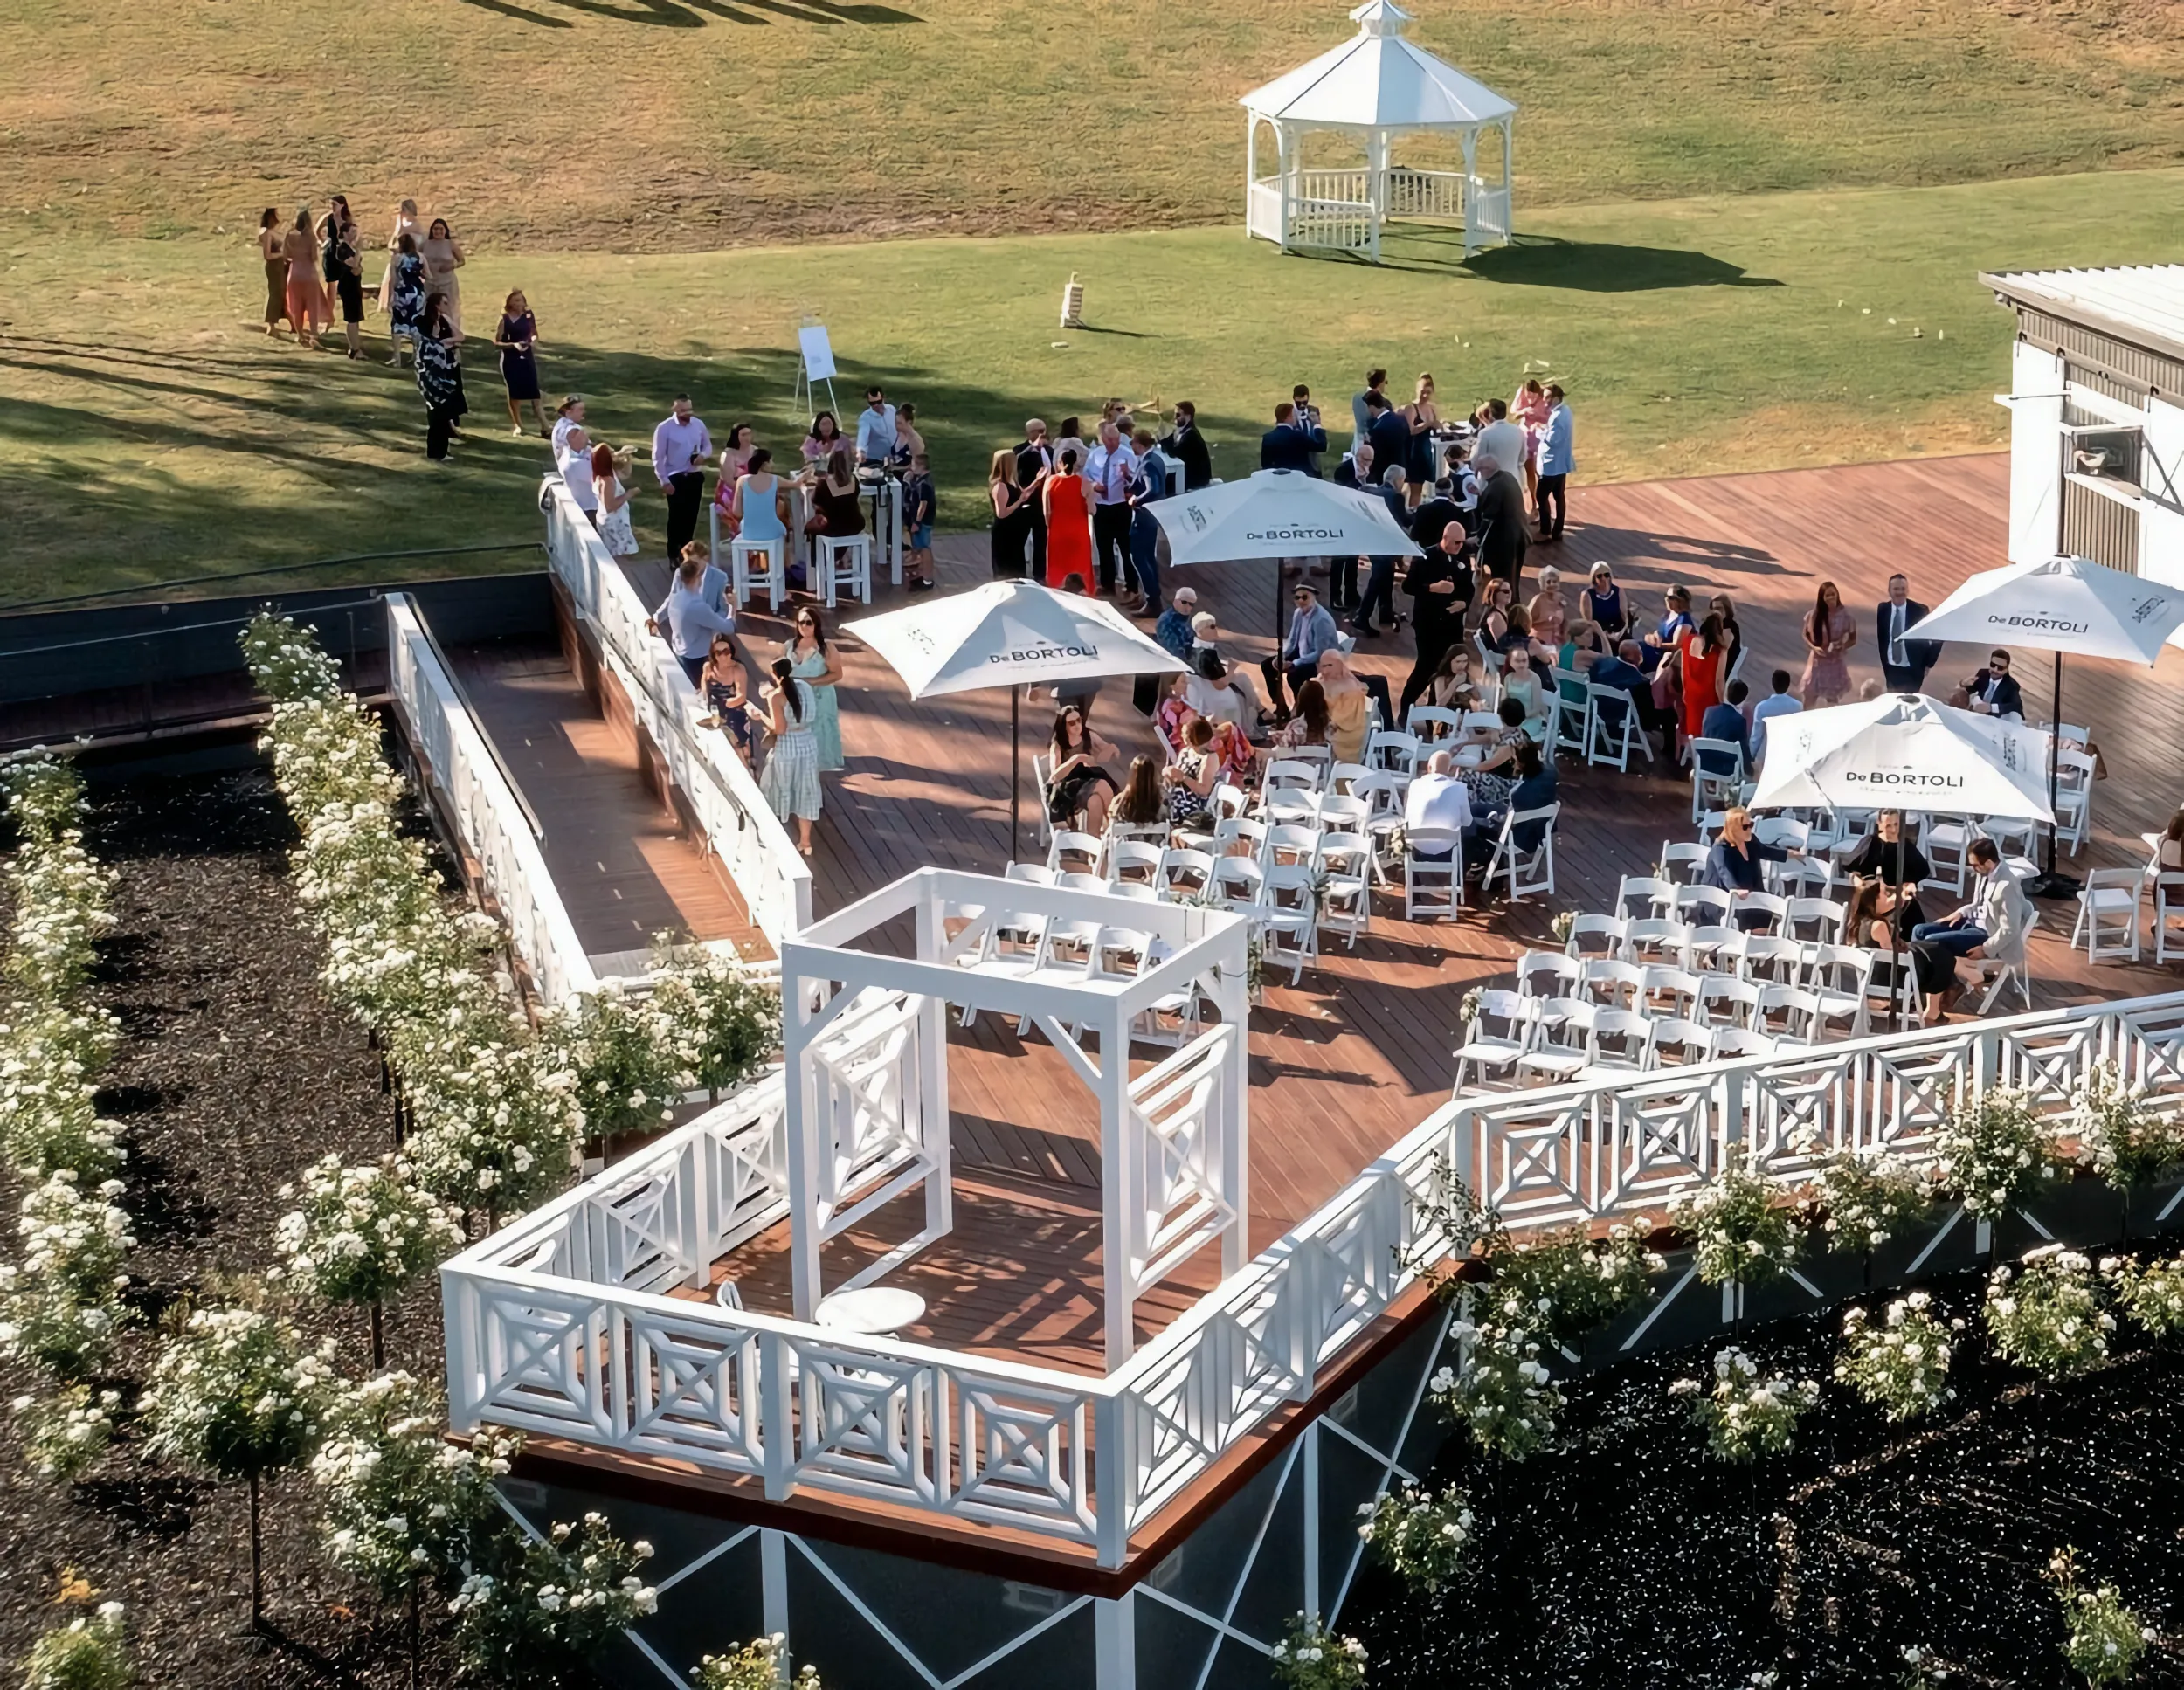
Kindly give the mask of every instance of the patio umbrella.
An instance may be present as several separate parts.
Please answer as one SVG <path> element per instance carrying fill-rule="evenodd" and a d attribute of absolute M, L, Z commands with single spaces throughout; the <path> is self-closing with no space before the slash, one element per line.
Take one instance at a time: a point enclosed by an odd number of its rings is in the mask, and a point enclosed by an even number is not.
<path fill-rule="evenodd" d="M 1239 481 L 1220 482 L 1147 506 L 1170 541 L 1172 565 L 1327 555 L 1417 557 L 1423 554 L 1378 494 L 1289 470 L 1261 470 Z M 1276 593 L 1276 635 L 1281 635 L 1280 595 Z"/>
<path fill-rule="evenodd" d="M 1019 579 L 984 583 L 967 591 L 924 599 L 894 611 L 852 621 L 843 626 L 888 660 L 903 678 L 914 700 L 1006 686 L 1012 701 L 1011 859 L 1015 859 L 1020 782 L 1019 709 L 1023 687 L 1074 680 L 1181 672 L 1185 666 L 1177 657 L 1134 627 L 1122 613 L 1102 601 Z"/>
<path fill-rule="evenodd" d="M 2063 655 L 2106 658 L 2152 665 L 2184 624 L 2184 592 L 2079 557 L 2060 555 L 2032 564 L 2015 564 L 1972 576 L 1916 626 L 1918 638 L 1981 642 L 2054 651 L 2053 721 L 2060 724 Z M 2073 896 L 2079 883 L 2056 872 L 2056 838 L 2050 827 L 2043 873 L 2026 887 L 2035 896 Z M 2052 809 L 2059 773 L 2051 740 L 2047 793 Z"/>
<path fill-rule="evenodd" d="M 1937 703 L 1923 695 L 1901 693 L 1856 703 L 1772 717 L 1767 723 L 1766 762 L 1751 801 L 1752 807 L 1904 808 L 1951 815 L 2048 822 L 2053 814 L 2040 778 L 2049 736 L 2035 728 Z"/>

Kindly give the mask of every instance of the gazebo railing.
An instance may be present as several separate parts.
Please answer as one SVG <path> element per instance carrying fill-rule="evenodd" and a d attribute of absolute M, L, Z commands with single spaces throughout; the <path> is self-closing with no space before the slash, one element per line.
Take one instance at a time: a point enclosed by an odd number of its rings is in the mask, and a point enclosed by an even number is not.
<path fill-rule="evenodd" d="M 1282 183 L 1279 177 L 1272 177 L 1249 183 L 1247 210 L 1248 232 L 1249 236 L 1279 243 L 1283 240 Z"/>
<path fill-rule="evenodd" d="M 1383 215 L 1392 218 L 1415 218 L 1462 222 L 1466 218 L 1468 178 L 1459 172 L 1425 170 L 1393 165 L 1382 173 Z"/>
<path fill-rule="evenodd" d="M 1484 244 L 1489 238 L 1506 243 L 1511 237 L 1510 190 L 1506 183 L 1498 187 L 1478 187 L 1471 194 L 1467 225 L 1469 240 L 1475 245 Z"/>

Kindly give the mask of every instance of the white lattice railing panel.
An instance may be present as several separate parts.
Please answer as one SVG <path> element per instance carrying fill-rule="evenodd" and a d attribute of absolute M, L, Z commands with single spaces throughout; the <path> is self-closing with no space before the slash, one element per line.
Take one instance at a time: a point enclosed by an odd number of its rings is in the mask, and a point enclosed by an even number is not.
<path fill-rule="evenodd" d="M 1133 1296 L 1154 1286 L 1203 1245 L 1214 1241 L 1237 1217 L 1223 1194 L 1221 1113 L 1225 1073 L 1236 1031 L 1224 1024 L 1209 1031 L 1130 1084 L 1127 1129 L 1137 1135 L 1141 1153 L 1131 1159 L 1139 1188 L 1132 1211 L 1133 1235 L 1128 1245 Z"/>
<path fill-rule="evenodd" d="M 1313 1381 L 1414 1282 L 1419 1210 L 1434 1197 L 1438 1155 L 1519 1229 L 1661 1215 L 1662 1198 L 1731 1159 L 1793 1179 L 1838 1149 L 1884 1146 L 1918 1161 L 1959 1100 L 1990 1083 L 2026 1083 L 2051 1107 L 2081 1088 L 2093 1063 L 2111 1062 L 2184 1107 L 2184 995 L 1853 1041 L 1792 1058 L 1704 1065 L 1643 1080 L 1463 1100 L 1447 1106 L 1104 1380 L 882 1339 L 847 1341 L 811 1325 L 658 1295 L 591 1277 L 616 1271 L 646 1280 L 707 1272 L 717 1241 L 777 1178 L 777 1077 L 459 1257 L 444 1267 L 451 1405 L 459 1426 L 490 1420 L 735 1471 L 764 1473 L 770 1494 L 830 1491 L 941 1517 L 953 1514 L 1096 1547 L 1102 1565 L 1119 1565 L 1130 1537 L 1270 1415 L 1310 1394 Z M 750 1173 L 724 1180 L 725 1156 Z"/>

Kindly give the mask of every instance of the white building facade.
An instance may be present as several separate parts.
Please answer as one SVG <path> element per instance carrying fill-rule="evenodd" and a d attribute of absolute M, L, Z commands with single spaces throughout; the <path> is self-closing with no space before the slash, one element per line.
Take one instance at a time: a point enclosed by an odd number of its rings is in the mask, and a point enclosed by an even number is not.
<path fill-rule="evenodd" d="M 2059 554 L 2077 555 L 2171 585 L 2184 585 L 2184 265 L 1983 274 L 1980 279 L 2019 316 L 2008 393 L 1996 396 L 2011 410 L 2009 558 L 2035 562 Z"/>

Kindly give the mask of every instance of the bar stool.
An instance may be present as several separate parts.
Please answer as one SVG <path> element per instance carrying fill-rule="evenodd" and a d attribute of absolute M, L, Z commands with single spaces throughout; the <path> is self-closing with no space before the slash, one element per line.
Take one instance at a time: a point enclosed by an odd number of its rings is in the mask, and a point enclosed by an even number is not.
<path fill-rule="evenodd" d="M 770 610 L 778 613 L 786 590 L 785 559 L 787 548 L 784 536 L 763 541 L 739 537 L 730 543 L 732 590 L 739 604 L 749 601 L 755 587 L 763 584 L 767 590 Z M 753 569 L 753 559 L 764 559 L 764 568 Z"/>
<path fill-rule="evenodd" d="M 831 610 L 837 604 L 839 590 L 853 591 L 865 605 L 872 602 L 871 539 L 864 533 L 841 536 L 817 535 L 819 583 L 825 605 Z"/>

